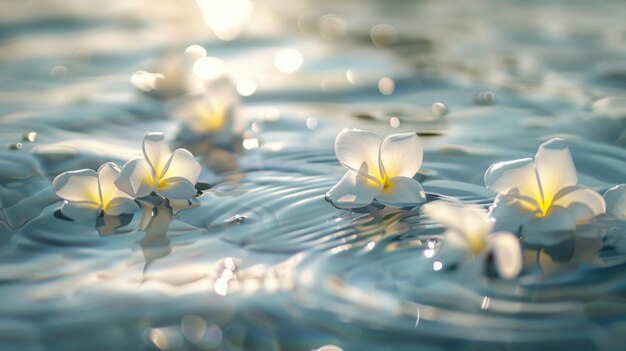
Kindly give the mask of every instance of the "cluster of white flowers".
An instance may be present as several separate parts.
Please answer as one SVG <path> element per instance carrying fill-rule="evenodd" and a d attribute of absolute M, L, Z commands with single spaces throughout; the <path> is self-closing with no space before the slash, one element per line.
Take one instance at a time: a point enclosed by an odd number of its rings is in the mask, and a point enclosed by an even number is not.
<path fill-rule="evenodd" d="M 578 177 L 568 145 L 563 139 L 555 138 L 540 145 L 535 157 L 496 163 L 489 167 L 484 176 L 485 185 L 497 194 L 489 210 L 476 206 L 456 204 L 444 201 L 435 201 L 421 207 L 423 213 L 448 229 L 444 234 L 444 246 L 464 250 L 471 257 L 492 257 L 497 273 L 504 278 L 514 278 L 521 272 L 523 265 L 520 237 L 530 240 L 538 234 L 568 230 L 574 231 L 577 225 L 585 223 L 604 213 L 622 218 L 626 218 L 626 188 L 623 184 L 612 188 L 603 196 L 591 189 L 578 185 Z M 184 149 L 170 150 L 163 133 L 147 132 L 143 140 L 143 158 L 130 160 L 120 169 L 113 163 L 104 163 L 97 172 L 87 169 L 65 172 L 55 177 L 52 186 L 57 195 L 64 200 L 61 210 L 64 215 L 76 220 L 90 220 L 104 212 L 110 216 L 135 212 L 139 207 L 135 200 L 153 194 L 165 199 L 180 200 L 192 198 L 197 194 L 195 186 L 202 168 L 191 153 Z M 337 208 L 346 209 L 365 207 L 374 201 L 390 207 L 412 207 L 426 202 L 426 194 L 422 186 L 414 177 L 421 167 L 423 158 L 423 145 L 416 133 L 391 134 L 383 138 L 372 132 L 354 129 L 345 129 L 336 137 L 335 150 L 338 161 L 348 169 L 339 182 L 325 195 Z M 607 212 L 606 203 L 612 206 Z"/>
<path fill-rule="evenodd" d="M 65 200 L 60 211 L 66 216 L 75 220 L 87 220 L 95 218 L 104 212 L 110 215 L 116 215 L 132 213 L 139 208 L 134 200 L 155 193 L 163 198 L 170 199 L 189 199 L 196 195 L 195 185 L 201 172 L 201 166 L 189 151 L 182 149 L 177 149 L 172 152 L 167 144 L 163 133 L 147 132 L 144 137 L 143 144 L 143 158 L 130 160 L 120 170 L 116 164 L 110 162 L 102 165 L 97 172 L 87 169 L 65 172 L 57 176 L 52 183 L 52 188 L 59 197 Z"/>
<path fill-rule="evenodd" d="M 569 147 L 563 139 L 555 138 L 540 145 L 535 157 L 493 164 L 486 172 L 484 178 L 486 187 L 498 193 L 489 211 L 475 206 L 460 206 L 442 201 L 437 201 L 423 206 L 423 213 L 448 228 L 444 235 L 444 243 L 448 246 L 463 249 L 473 256 L 493 255 L 495 267 L 502 278 L 511 278 L 517 276 L 523 267 L 519 236 L 531 237 L 536 234 L 562 230 L 575 230 L 576 226 L 607 212 L 605 200 L 617 203 L 609 213 L 620 217 L 624 211 L 620 201 L 624 195 L 623 186 L 610 189 L 604 197 L 591 189 L 577 184 L 577 174 Z M 337 207 L 346 209 L 365 207 L 375 200 L 382 204 L 393 207 L 415 206 L 427 200 L 423 188 L 413 177 L 421 167 L 423 156 L 422 142 L 415 133 L 393 134 L 383 138 L 371 132 L 346 128 L 336 137 L 335 148 L 337 160 L 349 170 L 325 196 Z"/>

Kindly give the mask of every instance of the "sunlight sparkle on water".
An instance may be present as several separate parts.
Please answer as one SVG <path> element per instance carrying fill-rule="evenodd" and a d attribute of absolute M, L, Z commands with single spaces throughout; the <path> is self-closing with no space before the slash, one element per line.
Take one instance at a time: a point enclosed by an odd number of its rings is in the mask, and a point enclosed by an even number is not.
<path fill-rule="evenodd" d="M 217 79 L 224 75 L 226 70 L 226 66 L 225 62 L 221 59 L 216 57 L 202 57 L 195 62 L 193 66 L 193 70 L 196 75 L 202 79 L 213 80 Z"/>
<path fill-rule="evenodd" d="M 388 77 L 384 77 L 379 80 L 378 85 L 378 90 L 384 95 L 392 95 L 395 89 L 395 84 L 394 80 Z"/>
<path fill-rule="evenodd" d="M 259 142 L 257 138 L 245 138 L 242 143 L 243 147 L 247 150 L 251 150 L 256 149 L 259 147 Z"/>
<path fill-rule="evenodd" d="M 307 128 L 311 130 L 316 129 L 318 125 L 318 121 L 317 119 L 313 117 L 308 117 L 310 118 L 307 118 L 305 123 L 306 123 Z"/>
<path fill-rule="evenodd" d="M 208 55 L 206 49 L 199 45 L 195 44 L 187 47 L 184 52 L 186 57 L 187 57 L 192 60 L 197 60 Z"/>
<path fill-rule="evenodd" d="M 327 40 L 332 41 L 336 41 L 341 39 L 345 36 L 347 29 L 347 24 L 345 20 L 341 17 L 337 15 L 333 14 L 328 14 L 321 17 L 318 21 L 318 29 L 322 37 Z"/>
<path fill-rule="evenodd" d="M 294 73 L 300 68 L 303 63 L 303 59 L 302 54 L 297 50 L 292 48 L 288 48 L 280 51 L 275 55 L 274 60 L 274 64 L 276 68 L 280 71 L 284 73 Z"/>
<path fill-rule="evenodd" d="M 231 41 L 238 37 L 251 16 L 253 12 L 253 3 L 249 0 L 230 0 L 226 1 L 218 0 L 196 0 L 203 13 L 203 17 L 205 22 L 214 32 L 219 39 L 226 41 Z"/>
<path fill-rule="evenodd" d="M 390 117 L 389 122 L 390 126 L 395 129 L 399 127 L 401 123 L 400 124 L 400 119 L 398 117 L 392 116 L 394 117 Z"/>
<path fill-rule="evenodd" d="M 241 80 L 238 82 L 236 87 L 237 91 L 240 95 L 245 97 L 253 95 L 256 92 L 257 88 L 257 84 L 252 80 L 244 79 L 246 80 Z"/>
<path fill-rule="evenodd" d="M 356 84 L 357 83 L 355 75 L 355 73 L 352 69 L 348 69 L 347 71 L 346 69 L 346 78 L 348 82 L 352 84 Z"/>

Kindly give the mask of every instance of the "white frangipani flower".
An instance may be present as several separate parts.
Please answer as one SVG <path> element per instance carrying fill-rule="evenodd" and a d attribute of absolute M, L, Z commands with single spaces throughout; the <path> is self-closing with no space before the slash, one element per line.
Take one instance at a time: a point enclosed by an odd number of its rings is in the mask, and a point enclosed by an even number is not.
<path fill-rule="evenodd" d="M 186 132 L 197 135 L 212 134 L 219 136 L 233 132 L 234 117 L 235 111 L 240 101 L 239 97 L 232 82 L 228 79 L 220 79 L 207 85 L 206 90 L 182 96 L 174 101 L 170 102 L 167 106 L 174 118 L 182 122 L 186 128 Z"/>
<path fill-rule="evenodd" d="M 465 251 L 472 255 L 478 256 L 493 253 L 496 270 L 501 277 L 507 279 L 514 278 L 520 273 L 523 264 L 522 255 L 519 239 L 513 234 L 509 232 L 493 232 L 493 223 L 489 219 L 486 211 L 480 208 L 469 206 L 462 207 L 442 201 L 436 201 L 422 206 L 422 211 L 435 221 L 447 228 L 444 234 L 444 244 Z"/>
<path fill-rule="evenodd" d="M 577 174 L 569 148 L 564 139 L 555 138 L 540 145 L 534 159 L 528 158 L 493 164 L 486 172 L 484 178 L 487 187 L 499 193 L 492 208 L 492 215 L 496 222 L 521 222 L 514 225 L 518 227 L 528 225 L 532 225 L 535 231 L 543 228 L 553 227 L 558 230 L 565 229 L 571 230 L 579 223 L 585 222 L 605 212 L 605 202 L 601 195 L 589 188 L 577 185 Z M 552 221 L 548 222 L 549 217 L 554 217 Z"/>
<path fill-rule="evenodd" d="M 123 167 L 115 182 L 119 188 L 130 195 L 138 198 L 146 196 L 154 192 L 164 198 L 173 199 L 188 199 L 196 195 L 195 185 L 201 171 L 201 165 L 188 150 L 180 148 L 171 152 L 165 140 L 164 134 L 159 132 L 147 132 L 144 137 L 143 144 L 144 159 L 136 159 L 128 161 Z"/>
<path fill-rule="evenodd" d="M 326 195 L 338 208 L 356 208 L 368 205 L 375 199 L 381 203 L 393 207 L 402 207 L 417 204 L 425 201 L 425 193 L 420 183 L 412 178 L 422 165 L 423 149 L 421 141 L 415 133 L 393 134 L 382 138 L 372 132 L 354 129 L 344 129 L 336 138 L 335 145 L 336 159 L 349 170 L 343 177 Z"/>
<path fill-rule="evenodd" d="M 126 213 L 132 213 L 138 209 L 138 205 L 134 201 L 132 197 L 118 189 L 115 185 L 114 182 L 120 171 L 118 167 L 112 163 L 105 163 L 98 170 L 98 172 L 88 169 L 65 172 L 59 175 L 53 180 L 52 187 L 56 194 L 65 201 L 61 208 L 61 212 L 68 217 L 77 220 L 88 220 L 93 219 L 99 215 L 103 211 L 110 215 L 118 215 Z"/>

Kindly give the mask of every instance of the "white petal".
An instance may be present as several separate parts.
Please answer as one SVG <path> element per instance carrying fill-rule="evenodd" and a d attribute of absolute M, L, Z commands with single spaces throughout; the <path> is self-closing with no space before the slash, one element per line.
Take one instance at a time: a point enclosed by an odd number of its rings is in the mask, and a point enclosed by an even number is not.
<path fill-rule="evenodd" d="M 626 184 L 622 184 L 611 188 L 606 191 L 603 196 L 606 204 L 607 213 L 612 216 L 616 218 L 626 220 Z"/>
<path fill-rule="evenodd" d="M 115 216 L 122 214 L 129 214 L 134 212 L 139 209 L 137 203 L 133 200 L 129 198 L 121 197 L 113 198 L 104 209 L 107 214 Z"/>
<path fill-rule="evenodd" d="M 162 176 L 165 170 L 166 165 L 171 157 L 171 151 L 165 140 L 164 134 L 160 132 L 147 132 L 144 137 L 143 144 L 143 151 L 145 159 L 146 159 L 155 172 L 158 179 Z"/>
<path fill-rule="evenodd" d="M 133 199 L 130 195 L 125 192 L 120 190 L 115 184 L 115 181 L 120 174 L 120 170 L 118 166 L 111 162 L 109 162 L 102 165 L 98 170 L 98 178 L 101 196 L 102 196 L 102 206 L 106 209 L 109 202 L 116 198 L 124 198 Z"/>
<path fill-rule="evenodd" d="M 195 133 L 220 133 L 222 137 L 232 131 L 233 116 L 239 102 L 239 97 L 232 83 L 229 79 L 220 79 L 211 83 L 206 92 L 196 93 L 183 96 L 168 104 L 168 108 L 172 111 L 173 117 L 179 119 L 184 123 Z"/>
<path fill-rule="evenodd" d="M 421 211 L 436 222 L 456 233 L 462 233 L 464 230 L 464 222 L 462 213 L 463 209 L 462 205 L 453 204 L 443 201 L 434 201 L 426 204 L 421 207 Z"/>
<path fill-rule="evenodd" d="M 422 164 L 423 154 L 423 147 L 420 138 L 414 133 L 405 133 L 401 134 L 393 134 L 384 138 L 380 146 L 380 167 L 389 178 L 397 177 L 401 176 L 410 178 L 414 176 L 420 168 Z"/>
<path fill-rule="evenodd" d="M 495 163 L 491 165 L 484 175 L 485 186 L 499 193 L 505 192 L 511 189 L 517 189 L 521 195 L 534 199 L 538 202 L 541 198 L 541 193 L 535 169 L 534 162 L 531 158 Z"/>
<path fill-rule="evenodd" d="M 487 212 L 483 209 L 472 206 L 462 206 L 442 201 L 436 201 L 423 206 L 425 214 L 450 229 L 451 232 L 458 233 L 459 239 L 463 241 L 463 248 L 474 253 L 478 253 L 484 249 L 485 239 L 486 235 L 490 233 L 493 227 L 493 223 L 488 219 Z"/>
<path fill-rule="evenodd" d="M 193 184 L 197 183 L 198 178 L 201 171 L 201 167 L 198 161 L 194 157 L 192 153 L 185 149 L 180 148 L 175 150 L 166 166 L 166 169 L 162 179 L 165 179 L 175 177 L 181 177 L 186 179 Z"/>
<path fill-rule="evenodd" d="M 491 205 L 489 215 L 495 222 L 495 230 L 504 231 L 510 231 L 515 233 L 519 233 L 522 227 L 529 221 L 539 212 L 537 209 L 538 205 L 527 198 L 520 196 L 516 189 L 508 192 L 499 194 L 495 199 L 493 204 Z"/>
<path fill-rule="evenodd" d="M 99 190 L 97 173 L 95 171 L 88 169 L 80 170 L 65 172 L 57 176 L 53 181 L 52 188 L 60 198 L 70 201 L 82 202 L 86 201 L 90 202 L 101 203 L 100 191 Z"/>
<path fill-rule="evenodd" d="M 355 129 L 343 129 L 337 136 L 335 142 L 335 150 L 338 161 L 343 165 L 355 172 L 363 171 L 362 167 L 364 162 L 367 169 L 367 173 L 380 180 L 379 163 L 379 147 L 382 139 L 376 134 L 372 132 Z"/>
<path fill-rule="evenodd" d="M 573 215 L 577 222 L 584 222 L 604 213 L 605 213 L 606 207 L 604 199 L 601 195 L 592 189 L 580 186 L 572 186 L 563 189 L 557 194 L 554 200 L 553 205 L 567 208 Z"/>
<path fill-rule="evenodd" d="M 188 199 L 194 197 L 197 193 L 197 191 L 192 183 L 188 179 L 180 177 L 174 177 L 159 181 L 157 188 L 155 190 L 156 193 L 164 198 L 169 199 Z"/>
<path fill-rule="evenodd" d="M 441 244 L 436 250 L 437 261 L 442 262 L 444 266 L 447 264 L 452 264 L 458 262 L 464 261 L 467 255 L 468 251 L 467 245 L 463 236 L 463 235 L 453 230 L 448 230 L 444 232 Z M 426 253 L 430 256 L 430 252 L 424 251 Z"/>
<path fill-rule="evenodd" d="M 87 221 L 95 219 L 103 211 L 98 203 L 87 201 L 83 202 L 65 202 L 61 208 L 61 212 L 66 216 L 74 220 L 79 221 Z"/>
<path fill-rule="evenodd" d="M 449 229 L 444 232 L 444 245 L 449 246 L 456 248 L 461 249 L 466 252 L 470 250 L 464 234 L 462 234 L 456 230 L 452 229 Z"/>
<path fill-rule="evenodd" d="M 493 222 L 489 221 L 489 216 L 487 215 L 487 211 L 479 207 L 469 205 L 464 207 L 462 212 L 463 216 L 463 226 L 466 232 L 473 233 L 479 233 L 482 235 L 489 234 L 493 228 Z"/>
<path fill-rule="evenodd" d="M 465 206 L 462 211 L 463 219 L 462 217 L 463 223 L 464 233 L 470 247 L 475 251 L 482 250 L 486 235 L 492 232 L 494 224 L 493 222 L 489 220 L 487 211 L 474 206 Z"/>
<path fill-rule="evenodd" d="M 550 203 L 561 189 L 567 187 L 576 185 L 577 181 L 577 174 L 568 144 L 563 139 L 555 138 L 544 143 L 539 146 L 535 159 L 535 165 L 544 200 L 546 203 Z"/>
<path fill-rule="evenodd" d="M 516 236 L 508 232 L 498 232 L 491 235 L 489 240 L 493 251 L 496 268 L 500 276 L 505 279 L 510 279 L 518 276 L 522 269 L 523 264 L 522 253 L 519 240 Z"/>
<path fill-rule="evenodd" d="M 98 176 L 98 180 L 101 193 L 106 194 L 111 194 L 117 192 L 121 192 L 114 184 L 115 180 L 120 173 L 120 169 L 113 162 L 108 162 L 102 165 L 101 165 L 97 172 Z"/>
<path fill-rule="evenodd" d="M 118 188 L 132 197 L 137 198 L 143 197 L 149 195 L 154 190 L 155 186 L 153 179 L 153 172 L 146 160 L 142 159 L 135 159 L 127 162 L 122 168 L 114 183 Z"/>
<path fill-rule="evenodd" d="M 403 207 L 420 204 L 426 200 L 426 196 L 423 188 L 421 184 L 413 178 L 401 177 L 394 177 L 389 180 L 387 187 L 382 189 L 376 197 L 376 200 L 390 207 Z"/>
<path fill-rule="evenodd" d="M 381 185 L 375 184 L 366 178 L 352 171 L 348 171 L 335 186 L 330 189 L 326 195 L 333 203 L 336 206 L 340 208 L 357 208 L 369 205 L 380 190 Z"/>

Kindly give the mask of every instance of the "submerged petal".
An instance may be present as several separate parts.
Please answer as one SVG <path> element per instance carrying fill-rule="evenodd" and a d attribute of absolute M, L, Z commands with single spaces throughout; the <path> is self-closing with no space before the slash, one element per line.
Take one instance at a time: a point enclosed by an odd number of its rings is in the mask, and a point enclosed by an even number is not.
<path fill-rule="evenodd" d="M 168 199 L 188 199 L 194 197 L 197 193 L 194 184 L 187 179 L 182 177 L 172 177 L 159 181 L 159 182 L 155 192 L 162 197 Z"/>
<path fill-rule="evenodd" d="M 366 178 L 352 171 L 348 171 L 335 186 L 330 189 L 326 195 L 327 198 L 332 201 L 334 205 L 340 208 L 357 208 L 369 205 L 380 190 L 381 185 L 375 184 Z"/>
<path fill-rule="evenodd" d="M 139 209 L 137 203 L 133 200 L 129 198 L 123 197 L 118 197 L 111 200 L 106 207 L 103 208 L 104 212 L 110 215 L 116 216 L 122 214 L 127 214 L 132 213 Z"/>
<path fill-rule="evenodd" d="M 563 139 L 557 138 L 548 141 L 540 145 L 535 157 L 535 165 L 539 181 L 542 191 L 544 202 L 549 204 L 560 190 L 577 184 L 577 174 L 568 144 Z"/>
<path fill-rule="evenodd" d="M 517 189 L 521 195 L 537 200 L 541 199 L 541 192 L 535 169 L 534 161 L 529 158 L 510 161 L 495 163 L 491 165 L 484 175 L 484 179 L 486 187 L 500 193 L 505 192 L 511 189 Z"/>
<path fill-rule="evenodd" d="M 522 253 L 519 240 L 516 236 L 508 232 L 498 232 L 491 235 L 489 240 L 492 247 L 496 269 L 501 277 L 505 279 L 510 279 L 516 277 L 521 272 L 523 264 Z"/>
<path fill-rule="evenodd" d="M 59 197 L 68 201 L 85 202 L 85 201 L 100 204 L 101 200 L 98 182 L 98 177 L 95 171 L 87 169 L 65 172 L 57 176 L 52 183 L 52 188 Z"/>
<path fill-rule="evenodd" d="M 412 178 L 421 167 L 423 158 L 423 147 L 420 138 L 414 133 L 404 133 L 402 134 L 393 134 L 384 138 L 380 146 L 380 164 L 381 172 L 385 174 L 389 178 L 402 176 Z"/>
<path fill-rule="evenodd" d="M 147 161 L 143 159 L 136 159 L 127 162 L 122 168 L 115 181 L 115 185 L 124 192 L 135 198 L 143 197 L 148 195 L 155 189 L 155 183 L 153 179 L 153 172 Z"/>
<path fill-rule="evenodd" d="M 143 144 L 143 150 L 144 156 L 156 174 L 157 178 L 161 177 L 165 171 L 165 168 L 171 156 L 171 151 L 165 140 L 164 133 L 158 132 L 147 132 L 144 137 Z"/>
<path fill-rule="evenodd" d="M 102 211 L 101 206 L 97 203 L 89 201 L 77 201 L 75 202 L 66 202 L 62 205 L 61 209 L 61 213 L 67 217 L 77 221 L 86 221 L 95 219 Z"/>
<path fill-rule="evenodd" d="M 161 178 L 166 179 L 176 177 L 181 177 L 186 179 L 193 184 L 197 183 L 198 178 L 201 171 L 201 167 L 198 161 L 194 157 L 192 153 L 185 149 L 179 148 L 174 151 L 171 156 L 169 161 L 166 166 L 165 172 Z"/>
<path fill-rule="evenodd" d="M 577 222 L 581 222 L 589 220 L 601 214 L 605 213 L 606 207 L 604 199 L 601 195 L 592 189 L 580 186 L 571 186 L 561 190 L 556 196 L 553 203 L 556 206 L 560 206 L 569 210 L 573 215 Z"/>
<path fill-rule="evenodd" d="M 337 158 L 341 164 L 357 173 L 362 167 L 364 162 L 367 169 L 367 173 L 376 178 L 380 178 L 379 165 L 379 149 L 381 138 L 376 134 L 372 132 L 355 129 L 343 129 L 337 136 L 335 142 L 335 150 Z"/>
<path fill-rule="evenodd" d="M 576 228 L 576 222 L 572 212 L 559 206 L 552 206 L 548 215 L 543 217 L 533 217 L 527 223 L 522 226 L 521 231 L 522 239 L 527 246 L 534 247 L 543 247 L 555 245 L 569 239 L 575 234 Z"/>
<path fill-rule="evenodd" d="M 422 186 L 419 182 L 412 178 L 404 177 L 395 177 L 390 179 L 386 185 L 376 197 L 376 200 L 385 205 L 392 207 L 402 207 L 420 204 L 426 200 L 426 196 Z"/>

